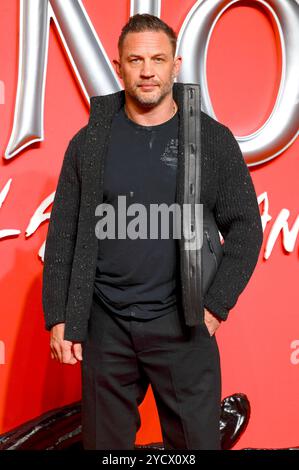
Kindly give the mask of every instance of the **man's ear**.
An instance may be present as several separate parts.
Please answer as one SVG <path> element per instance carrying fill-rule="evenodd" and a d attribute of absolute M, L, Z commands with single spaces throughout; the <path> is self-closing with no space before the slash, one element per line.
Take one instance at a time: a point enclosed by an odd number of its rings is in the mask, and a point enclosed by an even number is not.
<path fill-rule="evenodd" d="M 174 72 L 175 76 L 178 76 L 182 63 L 182 56 L 177 56 L 175 59 Z"/>
<path fill-rule="evenodd" d="M 113 59 L 113 64 L 114 64 L 117 75 L 122 79 L 122 75 L 121 68 L 119 61 L 118 61 L 115 59 Z"/>

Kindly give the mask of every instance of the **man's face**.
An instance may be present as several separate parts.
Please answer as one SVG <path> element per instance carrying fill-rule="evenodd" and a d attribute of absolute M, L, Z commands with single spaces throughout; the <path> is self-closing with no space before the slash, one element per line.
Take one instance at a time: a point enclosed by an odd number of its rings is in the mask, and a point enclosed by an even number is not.
<path fill-rule="evenodd" d="M 128 33 L 124 40 L 121 56 L 119 62 L 114 60 L 119 77 L 123 79 L 125 91 L 137 104 L 146 107 L 151 107 L 160 103 L 166 95 L 171 94 L 174 80 L 179 71 L 181 61 L 181 57 L 174 58 L 172 52 L 172 46 L 168 36 L 162 31 L 147 31 L 138 33 Z"/>

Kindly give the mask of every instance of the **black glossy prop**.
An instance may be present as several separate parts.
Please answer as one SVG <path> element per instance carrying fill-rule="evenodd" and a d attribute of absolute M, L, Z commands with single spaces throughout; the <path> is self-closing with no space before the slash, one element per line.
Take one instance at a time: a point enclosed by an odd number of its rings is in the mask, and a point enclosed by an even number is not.
<path fill-rule="evenodd" d="M 0 450 L 83 450 L 81 436 L 81 401 L 53 410 L 23 424 L 0 436 Z M 250 405 L 247 396 L 241 393 L 237 393 L 223 399 L 221 406 L 221 417 L 220 424 L 222 449 L 231 449 L 246 429 L 250 416 Z M 140 449 L 149 448 L 164 449 L 162 442 L 157 442 L 144 445 L 136 445 L 135 448 Z M 285 450 L 299 450 L 299 447 L 292 447 Z M 244 450 L 250 450 L 254 448 L 241 449 Z"/>

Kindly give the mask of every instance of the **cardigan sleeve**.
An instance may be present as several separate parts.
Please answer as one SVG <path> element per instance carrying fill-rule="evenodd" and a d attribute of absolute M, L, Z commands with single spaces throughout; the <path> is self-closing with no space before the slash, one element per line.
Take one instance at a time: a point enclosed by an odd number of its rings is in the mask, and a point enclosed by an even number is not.
<path fill-rule="evenodd" d="M 69 282 L 71 273 L 74 249 L 76 238 L 80 198 L 80 180 L 77 161 L 77 134 L 70 141 L 65 152 L 62 167 L 60 173 L 53 203 L 48 229 L 45 248 L 42 289 L 42 300 L 46 330 L 50 330 L 55 324 L 64 322 L 65 318 L 65 309 L 67 301 Z"/>
<path fill-rule="evenodd" d="M 238 143 L 234 136 L 228 127 L 224 126 L 224 133 L 218 157 L 219 167 L 217 196 L 214 211 L 215 220 L 224 240 L 223 247 L 223 256 L 215 276 L 204 298 L 204 306 L 222 320 L 226 320 L 230 309 L 235 305 L 239 296 L 246 286 L 252 274 L 257 263 L 263 239 L 263 231 L 257 198 L 252 179 Z"/>

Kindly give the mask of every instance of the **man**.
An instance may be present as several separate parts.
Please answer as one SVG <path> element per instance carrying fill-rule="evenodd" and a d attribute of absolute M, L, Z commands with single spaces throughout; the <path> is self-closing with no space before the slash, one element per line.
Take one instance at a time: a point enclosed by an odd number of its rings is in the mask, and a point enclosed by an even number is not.
<path fill-rule="evenodd" d="M 176 37 L 172 29 L 156 16 L 139 14 L 132 16 L 119 37 L 119 60 L 113 60 L 117 72 L 124 84 L 124 91 L 92 98 L 89 122 L 71 140 L 65 155 L 53 206 L 47 237 L 43 278 L 43 303 L 47 330 L 51 330 L 51 356 L 63 363 L 74 364 L 82 360 L 82 428 L 84 449 L 133 449 L 136 433 L 140 426 L 138 407 L 151 383 L 157 406 L 165 449 L 221 449 L 220 434 L 221 379 L 219 353 L 215 333 L 245 287 L 254 270 L 262 243 L 262 229 L 256 195 L 250 175 L 237 142 L 229 129 L 199 109 L 199 85 L 174 83 L 182 62 L 181 56 L 175 57 Z M 204 210 L 203 250 L 187 250 L 184 239 L 176 240 L 172 232 L 169 237 L 128 236 L 103 237 L 103 218 L 98 224 L 96 215 L 104 215 L 97 205 L 105 204 L 108 226 L 114 210 L 119 217 L 115 218 L 120 225 L 124 222 L 118 205 L 120 196 L 126 197 L 127 204 L 140 204 L 148 210 L 151 204 L 182 204 L 189 201 L 194 215 L 195 202 L 200 200 Z M 148 211 L 138 231 L 144 233 Z M 127 222 L 128 233 L 132 233 L 132 220 Z M 220 245 L 218 228 L 225 242 Z"/>

